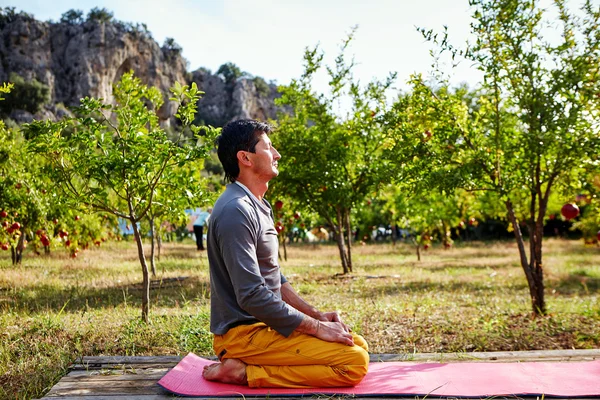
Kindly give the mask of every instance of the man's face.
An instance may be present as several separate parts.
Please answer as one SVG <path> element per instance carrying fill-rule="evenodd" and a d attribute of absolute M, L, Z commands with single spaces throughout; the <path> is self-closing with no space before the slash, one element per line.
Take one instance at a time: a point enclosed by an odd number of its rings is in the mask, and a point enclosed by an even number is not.
<path fill-rule="evenodd" d="M 263 177 L 267 182 L 279 174 L 278 167 L 278 161 L 281 157 L 277 150 L 273 147 L 270 138 L 264 133 L 259 136 L 257 144 L 256 144 L 254 153 L 247 153 L 253 163 L 253 169 L 259 176 Z"/>

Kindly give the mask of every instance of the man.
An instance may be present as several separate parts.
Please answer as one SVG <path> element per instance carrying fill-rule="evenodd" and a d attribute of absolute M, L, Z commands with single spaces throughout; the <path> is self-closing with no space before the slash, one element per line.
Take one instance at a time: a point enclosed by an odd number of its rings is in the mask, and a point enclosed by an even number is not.
<path fill-rule="evenodd" d="M 197 250 L 201 251 L 205 250 L 203 242 L 203 234 L 204 228 L 210 216 L 212 209 L 210 208 L 206 211 L 202 211 L 199 207 L 194 214 L 195 218 L 193 224 L 193 229 L 196 240 Z"/>
<path fill-rule="evenodd" d="M 351 332 L 335 312 L 320 312 L 301 298 L 281 273 L 278 263 L 278 240 L 271 207 L 264 197 L 269 181 L 278 175 L 278 161 L 281 157 L 269 140 L 270 126 L 254 120 L 239 120 L 226 125 L 217 139 L 218 155 L 230 184 L 214 205 L 207 237 L 207 248 L 211 280 L 211 330 L 214 334 L 214 349 L 221 362 L 204 368 L 205 379 L 227 383 L 246 384 L 252 387 L 339 387 L 356 385 L 366 375 L 369 361 L 367 345 L 363 338 Z"/>

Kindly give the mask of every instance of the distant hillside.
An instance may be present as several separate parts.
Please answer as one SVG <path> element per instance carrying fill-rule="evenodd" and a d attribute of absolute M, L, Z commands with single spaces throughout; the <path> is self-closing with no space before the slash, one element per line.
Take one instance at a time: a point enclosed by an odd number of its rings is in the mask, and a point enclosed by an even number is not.
<path fill-rule="evenodd" d="M 202 68 L 192 72 L 187 72 L 186 61 L 181 55 L 181 48 L 170 38 L 160 47 L 143 24 L 124 23 L 113 19 L 111 13 L 104 9 L 93 9 L 85 18 L 79 10 L 66 11 L 59 22 L 42 22 L 23 12 L 18 12 L 11 8 L 0 9 L 0 82 L 14 81 L 17 87 L 0 106 L 1 117 L 13 119 L 18 123 L 27 122 L 33 119 L 56 119 L 68 113 L 67 107 L 78 105 L 80 98 L 87 96 L 99 97 L 112 101 L 112 84 L 118 81 L 124 72 L 131 70 L 147 84 L 158 87 L 165 95 L 165 104 L 158 113 L 167 127 L 176 111 L 174 104 L 168 101 L 168 90 L 176 81 L 187 84 L 194 82 L 206 93 L 199 103 L 198 120 L 220 127 L 230 120 L 241 118 L 255 118 L 260 119 L 275 118 L 276 110 L 273 101 L 278 95 L 275 85 L 266 83 L 264 79 L 243 73 L 233 64 L 225 64 L 214 74 Z"/>

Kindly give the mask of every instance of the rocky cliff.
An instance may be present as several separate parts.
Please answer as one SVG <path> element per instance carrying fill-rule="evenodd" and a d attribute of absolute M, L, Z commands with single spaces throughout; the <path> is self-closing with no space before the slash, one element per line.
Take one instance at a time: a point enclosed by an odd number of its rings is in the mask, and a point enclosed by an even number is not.
<path fill-rule="evenodd" d="M 158 113 L 167 126 L 176 110 L 174 104 L 168 101 L 168 89 L 176 82 L 189 84 L 193 81 L 206 93 L 199 103 L 198 119 L 216 126 L 221 126 L 230 120 L 241 118 L 275 119 L 276 111 L 273 100 L 277 95 L 276 87 L 250 77 L 242 77 L 226 82 L 223 77 L 202 69 L 189 73 L 179 47 L 166 44 L 160 47 L 143 25 L 126 24 L 118 21 L 106 21 L 90 19 L 74 22 L 41 22 L 26 14 L 6 9 L 0 11 L 0 81 L 5 82 L 16 74 L 28 82 L 38 81 L 48 89 L 49 95 L 44 105 L 37 110 L 11 109 L 8 116 L 18 122 L 27 122 L 33 119 L 57 119 L 67 112 L 61 104 L 68 107 L 77 105 L 82 97 L 90 96 L 103 98 L 112 102 L 112 87 L 124 72 L 131 70 L 147 84 L 158 87 L 165 95 L 166 103 Z"/>

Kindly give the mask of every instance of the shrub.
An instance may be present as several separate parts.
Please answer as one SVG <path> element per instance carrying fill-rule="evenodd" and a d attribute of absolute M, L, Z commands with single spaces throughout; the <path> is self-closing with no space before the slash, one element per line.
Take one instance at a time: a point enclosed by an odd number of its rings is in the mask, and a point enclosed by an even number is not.
<path fill-rule="evenodd" d="M 229 62 L 220 66 L 217 71 L 217 75 L 221 75 L 224 79 L 227 84 L 229 84 L 233 82 L 243 75 L 243 73 L 239 67 L 233 63 Z"/>
<path fill-rule="evenodd" d="M 71 9 L 61 15 L 60 23 L 65 23 L 71 25 L 77 25 L 83 23 L 83 12 L 84 11 L 80 10 Z"/>
<path fill-rule="evenodd" d="M 109 11 L 105 8 L 100 8 L 96 7 L 92 9 L 91 9 L 87 16 L 87 21 L 93 21 L 97 22 L 102 23 L 110 22 L 113 18 L 113 13 Z"/>
<path fill-rule="evenodd" d="M 9 81 L 15 85 L 10 94 L 7 95 L 4 101 L 0 102 L 0 110 L 4 113 L 9 114 L 12 110 L 19 109 L 34 113 L 40 110 L 42 106 L 50 101 L 50 90 L 48 86 L 35 79 L 26 81 L 24 78 L 13 72 L 9 77 Z"/>

